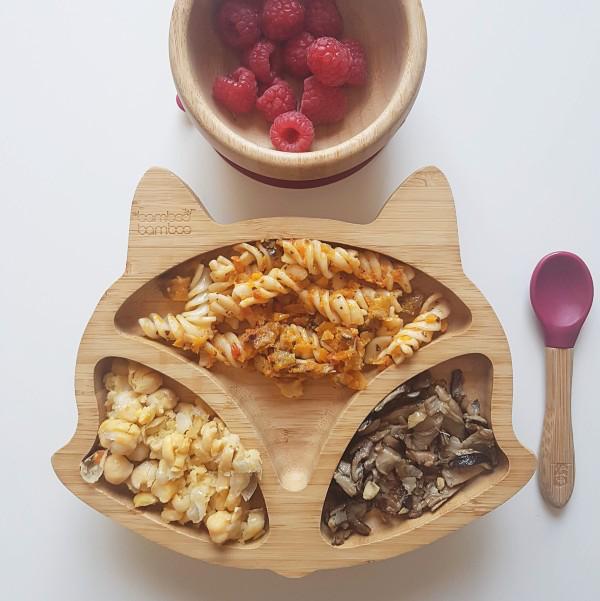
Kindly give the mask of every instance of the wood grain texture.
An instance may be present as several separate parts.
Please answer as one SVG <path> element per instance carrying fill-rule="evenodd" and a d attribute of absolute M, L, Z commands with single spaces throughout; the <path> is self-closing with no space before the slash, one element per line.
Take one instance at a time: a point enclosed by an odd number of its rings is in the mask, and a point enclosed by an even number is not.
<path fill-rule="evenodd" d="M 574 349 L 545 348 L 546 364 L 546 405 L 539 459 L 539 484 L 543 497 L 552 505 L 558 508 L 564 507 L 569 500 L 573 491 L 575 478 L 575 464 L 571 414 L 571 398 L 573 355 Z"/>
<path fill-rule="evenodd" d="M 216 104 L 212 96 L 212 87 L 215 76 L 230 72 L 239 66 L 239 55 L 223 45 L 214 27 L 215 0 L 175 0 L 170 32 L 170 61 L 175 85 L 188 115 L 215 149 L 235 164 L 261 176 L 292 181 L 318 180 L 340 174 L 361 164 L 381 150 L 405 120 L 417 96 L 424 73 L 427 53 L 427 35 L 424 14 L 419 0 L 379 0 L 375 2 L 364 2 L 360 0 L 339 0 L 338 4 L 344 19 L 345 35 L 360 40 L 366 48 L 370 66 L 369 83 L 364 87 L 347 90 L 349 113 L 341 123 L 328 126 L 318 126 L 313 152 L 300 154 L 278 152 L 272 149 L 267 125 L 260 114 L 234 116 Z M 298 95 L 302 91 L 298 83 Z"/>
<path fill-rule="evenodd" d="M 132 207 L 126 272 L 103 296 L 83 335 L 76 366 L 76 392 L 79 420 L 74 438 L 53 457 L 54 468 L 65 485 L 86 503 L 147 538 L 186 555 L 224 565 L 252 569 L 268 569 L 287 576 L 301 576 L 317 570 L 348 566 L 394 556 L 420 547 L 450 533 L 500 505 L 519 490 L 530 478 L 535 468 L 535 457 L 517 441 L 512 429 L 512 365 L 506 337 L 491 307 L 462 271 L 453 198 L 445 176 L 431 166 L 415 173 L 393 194 L 374 222 L 362 225 L 329 220 L 279 217 L 224 225 L 213 222 L 198 199 L 176 176 L 162 169 L 150 169 L 139 184 Z M 303 400 L 283 400 L 273 384 L 248 371 L 223 368 L 209 372 L 173 349 L 142 337 L 134 319 L 161 301 L 156 278 L 171 268 L 185 269 L 194 258 L 243 241 L 280 237 L 321 239 L 380 252 L 412 264 L 423 286 L 445 287 L 453 312 L 448 332 L 400 366 L 392 367 L 371 378 L 368 388 L 358 393 L 333 388 L 326 382 L 311 383 Z M 103 409 L 99 380 L 104 359 L 114 356 L 126 357 L 153 367 L 201 398 L 221 416 L 247 447 L 257 447 L 263 455 L 264 473 L 261 487 L 268 511 L 269 529 L 265 537 L 249 546 L 232 545 L 221 548 L 211 544 L 206 535 L 196 529 L 163 524 L 155 514 L 132 509 L 130 499 L 104 484 L 88 485 L 79 476 L 79 461 L 93 447 Z M 350 438 L 369 411 L 392 389 L 415 374 L 445 363 L 465 369 L 473 393 L 479 396 L 484 414 L 489 417 L 504 457 L 496 470 L 473 481 L 434 514 L 380 528 L 367 538 L 354 538 L 342 547 L 332 547 L 320 529 L 321 511 L 332 474 Z"/>

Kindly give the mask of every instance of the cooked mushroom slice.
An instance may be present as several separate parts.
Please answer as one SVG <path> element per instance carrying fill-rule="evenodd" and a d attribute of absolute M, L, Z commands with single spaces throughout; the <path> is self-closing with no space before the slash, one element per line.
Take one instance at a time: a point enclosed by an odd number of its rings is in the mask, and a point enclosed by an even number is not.
<path fill-rule="evenodd" d="M 354 454 L 351 464 L 351 477 L 354 482 L 358 482 L 362 479 L 363 473 L 363 463 L 370 455 L 374 446 L 373 442 L 367 438 L 363 440 Z"/>
<path fill-rule="evenodd" d="M 435 389 L 436 394 L 441 401 L 440 410 L 444 415 L 444 419 L 442 428 L 449 433 L 462 439 L 465 435 L 465 429 L 462 415 L 462 411 L 458 404 L 444 388 L 438 385 Z"/>
<path fill-rule="evenodd" d="M 461 404 L 465 398 L 465 394 L 463 389 L 464 381 L 464 376 L 462 370 L 458 369 L 452 371 L 451 377 L 450 393 L 454 400 L 460 404 Z"/>
<path fill-rule="evenodd" d="M 365 436 L 374 432 L 379 428 L 381 421 L 379 418 L 372 419 L 368 418 L 358 427 L 357 434 Z"/>
<path fill-rule="evenodd" d="M 369 434 L 369 438 L 372 442 L 376 443 L 379 442 L 384 438 L 390 433 L 390 429 L 389 427 L 378 430 L 370 435 Z"/>
<path fill-rule="evenodd" d="M 489 455 L 472 449 L 464 449 L 457 452 L 455 458 L 449 462 L 449 466 L 453 468 L 456 467 L 469 467 L 475 465 L 482 465 L 488 469 L 491 469 L 491 459 Z"/>
<path fill-rule="evenodd" d="M 402 444 L 400 440 L 390 434 L 385 436 L 381 442 L 385 445 L 399 452 L 400 452 L 402 448 Z"/>
<path fill-rule="evenodd" d="M 430 483 L 427 487 L 424 499 L 429 509 L 433 512 L 443 505 L 445 502 L 460 490 L 459 488 L 450 488 L 446 487 L 441 490 L 439 490 L 435 483 Z"/>
<path fill-rule="evenodd" d="M 343 460 L 338 463 L 337 471 L 343 475 L 346 476 L 350 477 L 351 475 L 351 463 Z"/>
<path fill-rule="evenodd" d="M 385 421 L 390 424 L 394 424 L 394 425 L 407 423 L 408 416 L 412 413 L 418 410 L 419 405 L 415 404 L 410 404 L 394 410 L 386 415 L 385 416 Z"/>
<path fill-rule="evenodd" d="M 464 421 L 467 432 L 472 433 L 476 432 L 480 428 L 488 429 L 488 424 L 487 420 L 483 417 L 479 415 L 470 415 L 465 413 L 463 416 Z"/>
<path fill-rule="evenodd" d="M 439 414 L 434 416 L 429 417 L 417 426 L 415 428 L 411 433 L 406 435 L 404 440 L 408 449 L 419 450 L 427 450 L 429 446 L 440 432 L 441 425 L 444 418 L 443 414 Z"/>
<path fill-rule="evenodd" d="M 481 406 L 479 400 L 476 399 L 469 402 L 465 400 L 461 405 L 465 413 L 471 416 L 475 416 L 480 415 L 481 411 Z"/>
<path fill-rule="evenodd" d="M 382 411 L 385 406 L 390 402 L 399 398 L 409 390 L 407 384 L 402 384 L 387 395 L 384 398 L 373 410 L 376 413 Z"/>
<path fill-rule="evenodd" d="M 471 465 L 473 466 L 458 468 L 445 468 L 441 471 L 448 487 L 452 488 L 465 482 L 475 477 L 485 470 L 484 465 Z"/>
<path fill-rule="evenodd" d="M 462 442 L 462 447 L 465 449 L 473 449 L 484 453 L 496 448 L 495 438 L 492 430 L 485 428 L 480 428 Z"/>
<path fill-rule="evenodd" d="M 334 476 L 334 480 L 342 489 L 348 496 L 353 497 L 357 495 L 358 489 L 356 483 L 352 481 L 350 477 L 341 473 L 342 472 L 337 471 Z"/>
<path fill-rule="evenodd" d="M 412 388 L 416 390 L 421 390 L 430 388 L 432 384 L 432 379 L 431 374 L 428 370 L 418 375 L 413 378 L 410 382 Z"/>
<path fill-rule="evenodd" d="M 331 543 L 335 546 L 340 546 L 354 533 L 350 528 L 346 529 L 339 530 L 335 532 L 332 538 Z"/>
<path fill-rule="evenodd" d="M 330 511 L 329 516 L 327 522 L 328 527 L 334 532 L 338 530 L 342 525 L 346 523 L 348 519 L 346 512 L 346 504 L 341 504 L 334 508 Z"/>
<path fill-rule="evenodd" d="M 425 467 L 433 467 L 437 462 L 437 458 L 435 453 L 431 451 L 423 451 L 407 450 L 407 456 L 416 463 Z"/>
<path fill-rule="evenodd" d="M 408 416 L 408 429 L 414 429 L 418 425 L 427 419 L 428 415 L 425 411 L 419 409 Z"/>
<path fill-rule="evenodd" d="M 396 466 L 404 462 L 402 456 L 396 451 L 390 447 L 384 446 L 378 454 L 377 453 L 375 464 L 378 471 L 383 474 L 386 475 L 390 474 Z"/>
<path fill-rule="evenodd" d="M 381 491 L 375 499 L 375 504 L 378 509 L 385 514 L 394 515 L 402 515 L 408 512 L 404 502 L 405 501 L 406 495 L 398 491 L 387 491 L 385 492 Z"/>
<path fill-rule="evenodd" d="M 457 452 L 463 451 L 462 443 L 460 439 L 442 431 L 440 434 L 438 446 L 438 452 L 441 463 L 448 463 L 456 457 Z"/>
<path fill-rule="evenodd" d="M 366 515 L 369 509 L 369 505 L 363 501 L 351 501 L 346 507 L 346 513 L 348 517 L 348 521 L 352 529 L 359 534 L 363 536 L 368 536 L 371 532 L 371 528 L 365 523 L 362 520 Z"/>
<path fill-rule="evenodd" d="M 423 472 L 418 468 L 412 464 L 405 460 L 403 460 L 400 464 L 396 466 L 395 471 L 396 476 L 401 480 L 408 477 L 414 477 L 417 479 L 423 478 Z"/>

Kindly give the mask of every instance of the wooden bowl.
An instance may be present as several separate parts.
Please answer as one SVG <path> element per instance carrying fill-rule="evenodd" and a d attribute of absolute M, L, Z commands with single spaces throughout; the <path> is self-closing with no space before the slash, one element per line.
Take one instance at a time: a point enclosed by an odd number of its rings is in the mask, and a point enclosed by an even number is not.
<path fill-rule="evenodd" d="M 269 137 L 269 128 L 260 114 L 236 117 L 216 104 L 211 94 L 214 78 L 239 66 L 239 56 L 224 46 L 214 28 L 215 2 L 210 0 L 176 0 L 172 18 L 170 36 L 170 61 L 177 91 L 190 117 L 217 151 L 230 162 L 249 175 L 275 183 L 295 183 L 300 187 L 327 183 L 351 173 L 374 157 L 386 144 L 405 120 L 417 96 L 425 69 L 427 42 L 425 19 L 419 0 L 379 0 L 372 2 L 357 0 L 337 0 L 344 19 L 346 36 L 358 39 L 365 45 L 370 63 L 370 78 L 366 88 L 348 90 L 350 111 L 340 124 L 318 127 L 312 152 L 301 154 L 284 153 L 273 150 Z"/>
<path fill-rule="evenodd" d="M 452 193 L 442 172 L 432 167 L 416 172 L 395 192 L 374 222 L 362 225 L 321 219 L 273 218 L 223 225 L 213 222 L 192 192 L 173 174 L 156 168 L 148 172 L 140 183 L 132 207 L 126 272 L 103 296 L 83 336 L 77 360 L 75 389 L 79 414 L 77 430 L 72 440 L 53 457 L 53 466 L 62 482 L 86 503 L 151 540 L 186 555 L 219 564 L 243 568 L 268 569 L 287 576 L 301 576 L 317 570 L 348 566 L 402 554 L 437 540 L 494 509 L 516 493 L 532 477 L 536 458 L 516 440 L 512 426 L 512 365 L 507 340 L 495 314 L 481 293 L 465 276 L 461 265 Z M 416 285 L 424 290 L 442 289 L 453 310 L 449 330 L 402 365 L 372 375 L 367 389 L 357 393 L 320 381 L 309 384 L 302 400 L 283 399 L 274 384 L 251 371 L 221 367 L 209 372 L 173 348 L 143 337 L 136 321 L 142 314 L 167 308 L 168 303 L 157 285 L 166 272 L 191 270 L 193 259 L 210 257 L 219 249 L 245 241 L 281 237 L 312 237 L 380 252 L 409 263 L 417 272 Z M 269 530 L 263 538 L 248 546 L 230 545 L 219 548 L 199 529 L 163 524 L 153 512 L 132 509 L 130 496 L 104 483 L 86 484 L 79 476 L 79 463 L 96 444 L 96 434 L 104 409 L 100 376 L 107 370 L 107 358 L 114 356 L 132 359 L 163 373 L 170 381 L 177 382 L 183 399 L 188 393 L 201 397 L 241 438 L 245 446 L 259 448 L 263 458 L 262 494 L 268 511 Z M 321 513 L 334 469 L 361 421 L 385 395 L 406 380 L 428 368 L 445 377 L 456 366 L 465 371 L 467 392 L 479 398 L 484 416 L 489 419 L 502 454 L 496 470 L 474 479 L 435 513 L 388 525 L 376 524 L 370 537 L 355 537 L 341 547 L 333 547 L 321 530 Z"/>

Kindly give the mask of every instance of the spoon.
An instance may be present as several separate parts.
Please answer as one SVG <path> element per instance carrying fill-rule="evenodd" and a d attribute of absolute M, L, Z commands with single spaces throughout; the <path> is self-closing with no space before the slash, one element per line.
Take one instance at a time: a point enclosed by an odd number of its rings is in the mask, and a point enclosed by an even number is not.
<path fill-rule="evenodd" d="M 564 507 L 570 498 L 574 487 L 575 469 L 571 414 L 571 394 L 573 349 L 581 328 L 591 308 L 593 297 L 593 281 L 589 270 L 584 262 L 577 255 L 567 252 L 556 252 L 548 255 L 539 262 L 533 273 L 530 286 L 531 303 L 544 333 L 546 365 L 546 405 L 539 460 L 539 479 L 542 496 L 552 505 L 558 508 Z"/>

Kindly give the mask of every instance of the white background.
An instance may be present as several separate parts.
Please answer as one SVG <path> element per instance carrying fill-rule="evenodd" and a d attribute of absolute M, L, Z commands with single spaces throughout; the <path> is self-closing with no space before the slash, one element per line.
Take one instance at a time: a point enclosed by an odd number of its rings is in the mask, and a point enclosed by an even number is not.
<path fill-rule="evenodd" d="M 89 2 L 58 0 L 1 1 L 0 6 L 0 174 L 1 178 L 0 275 L 2 382 L 0 388 L 0 598 L 5 599 L 265 600 L 324 601 L 338 595 L 347 601 L 412 599 L 561 600 L 575 596 L 580 601 L 598 599 L 600 586 L 599 390 L 598 385 L 600 323 L 598 307 L 593 309 L 577 346 L 574 388 L 574 425 L 578 468 L 575 493 L 567 509 L 554 513 L 542 502 L 535 480 L 504 506 L 457 533 L 412 554 L 377 564 L 289 581 L 266 572 L 247 573 L 206 565 L 155 546 L 91 510 L 62 487 L 50 468 L 50 455 L 71 437 L 76 423 L 73 372 L 79 337 L 101 294 L 123 272 L 130 201 L 138 179 L 152 164 L 168 167 L 189 183 L 219 222 L 275 214 L 331 217 L 362 222 L 372 219 L 393 189 L 418 167 L 432 163 L 444 169 L 454 189 L 465 270 L 493 304 L 509 336 L 514 362 L 516 435 L 530 448 L 538 449 L 544 402 L 542 345 L 528 302 L 528 279 L 537 260 L 547 252 L 568 248 L 584 257 L 600 285 L 600 185 L 600 3 L 595 1 L 533 0 L 424 0 L 431 43 L 426 76 L 415 107 L 402 131 L 375 162 L 350 180 L 316 191 L 282 191 L 249 181 L 222 162 L 176 108 L 167 55 L 167 39 L 171 2 L 140 0 Z"/>

